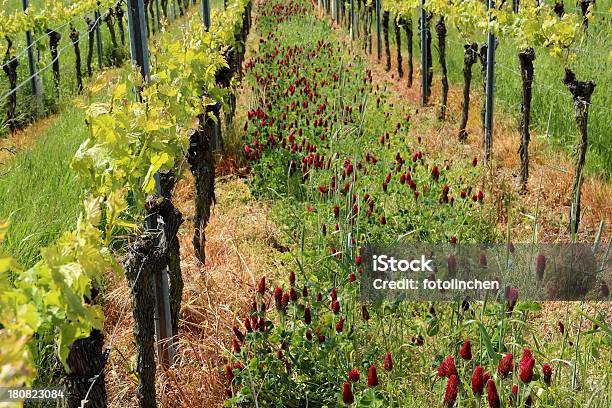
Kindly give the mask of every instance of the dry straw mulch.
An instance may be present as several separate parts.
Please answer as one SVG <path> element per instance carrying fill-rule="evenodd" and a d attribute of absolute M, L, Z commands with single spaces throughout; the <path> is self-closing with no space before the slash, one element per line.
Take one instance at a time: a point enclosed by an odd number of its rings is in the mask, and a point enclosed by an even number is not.
<path fill-rule="evenodd" d="M 181 263 L 185 284 L 180 324 L 177 363 L 166 372 L 158 371 L 157 387 L 158 399 L 163 407 L 221 407 L 225 396 L 222 368 L 226 362 L 227 347 L 231 345 L 232 329 L 252 302 L 255 282 L 264 274 L 270 275 L 281 266 L 276 259 L 274 246 L 278 240 L 278 233 L 269 219 L 269 208 L 264 204 L 253 200 L 247 186 L 241 179 L 230 177 L 217 179 L 217 201 L 206 232 L 206 265 L 202 265 L 195 256 L 191 241 L 193 230 L 193 181 L 189 175 L 178 185 L 174 200 L 186 219 L 180 231 Z M 110 286 L 105 295 L 106 331 L 110 334 L 118 322 L 117 336 L 106 373 L 110 407 L 137 407 L 136 393 L 137 379 L 133 372 L 135 360 L 130 304 L 119 322 L 118 320 L 129 296 L 126 280 L 109 277 Z"/>

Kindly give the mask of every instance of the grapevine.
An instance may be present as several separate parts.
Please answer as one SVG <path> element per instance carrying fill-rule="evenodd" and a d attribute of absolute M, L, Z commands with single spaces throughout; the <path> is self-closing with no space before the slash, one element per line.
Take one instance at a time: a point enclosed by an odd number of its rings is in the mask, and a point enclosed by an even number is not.
<path fill-rule="evenodd" d="M 117 0 L 82 0 L 68 6 L 64 5 L 60 2 L 47 1 L 44 5 L 39 8 L 35 6 L 31 6 L 26 10 L 15 11 L 11 14 L 7 14 L 4 10 L 0 10 L 0 38 L 12 38 L 21 33 L 27 31 L 31 31 L 37 33 L 43 33 L 46 28 L 63 25 L 78 16 L 88 14 L 98 9 L 105 9 L 114 5 Z"/>
<path fill-rule="evenodd" d="M 100 286 L 104 272 L 110 268 L 122 273 L 109 248 L 119 231 L 134 231 L 142 220 L 145 196 L 154 192 L 153 175 L 159 170 L 177 170 L 184 157 L 188 142 L 187 133 L 196 116 L 204 112 L 207 105 L 221 101 L 226 92 L 215 87 L 215 72 L 228 64 L 223 57 L 225 47 L 233 45 L 247 1 L 239 0 L 214 17 L 220 22 L 207 31 L 197 18 L 193 18 L 181 39 L 173 42 L 166 35 L 151 47 L 153 66 L 151 84 L 147 87 L 136 73 L 132 73 L 125 82 L 113 84 L 110 101 L 90 103 L 85 110 L 91 134 L 75 155 L 72 165 L 79 175 L 88 181 L 90 188 L 75 230 L 64 233 L 56 243 L 41 250 L 41 260 L 29 270 L 21 271 L 9 257 L 0 256 L 0 305 L 3 312 L 0 318 L 0 343 L 3 347 L 10 343 L 26 345 L 34 340 L 33 334 L 58 330 L 58 354 L 64 366 L 73 341 L 89 336 L 92 329 L 102 329 L 103 315 L 101 306 L 90 302 L 95 288 Z M 17 347 L 13 353 L 3 354 L 0 364 L 0 385 L 30 384 L 36 374 L 27 347 Z M 16 12 L 13 25 L 3 23 L 3 33 L 35 28 L 29 19 Z M 142 87 L 142 101 L 127 101 L 128 89 Z M 88 91 L 90 98 L 107 84 L 100 78 Z M 3 223 L 0 227 L 0 241 L 8 227 Z M 76 6 L 80 11 L 93 2 L 85 2 Z M 78 14 L 72 7 L 63 16 Z M 54 18 L 44 17 L 45 24 Z M 55 18 L 61 14 L 49 14 Z"/>

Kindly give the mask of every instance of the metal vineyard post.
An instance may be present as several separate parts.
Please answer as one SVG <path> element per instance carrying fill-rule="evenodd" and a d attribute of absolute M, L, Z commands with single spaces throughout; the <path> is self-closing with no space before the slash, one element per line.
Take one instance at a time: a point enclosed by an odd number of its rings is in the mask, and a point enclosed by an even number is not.
<path fill-rule="evenodd" d="M 208 0 L 202 0 L 202 15 L 203 21 L 207 31 L 210 29 L 211 25 L 210 5 L 210 1 Z"/>
<path fill-rule="evenodd" d="M 420 33 L 421 55 L 421 73 L 422 91 L 422 95 L 421 102 L 423 106 L 427 105 L 428 86 L 427 79 L 427 75 L 429 67 L 427 65 L 427 49 L 426 45 L 427 41 L 427 34 L 426 25 L 427 13 L 425 9 L 425 0 L 421 0 L 420 9 L 419 27 Z"/>
<path fill-rule="evenodd" d="M 100 26 L 101 16 L 98 8 L 94 13 L 94 17 L 95 31 L 97 50 L 98 66 L 101 71 L 103 65 L 102 58 L 103 54 L 103 50 L 101 37 Z"/>
<path fill-rule="evenodd" d="M 26 33 L 26 40 L 29 68 L 30 77 L 32 89 L 32 93 L 35 97 L 36 101 L 42 104 L 42 90 L 40 86 L 36 72 L 36 65 L 34 55 L 34 51 L 32 41 L 32 34 L 29 29 Z M 29 6 L 29 0 L 22 0 L 23 11 L 26 11 Z"/>
<path fill-rule="evenodd" d="M 494 97 L 494 77 L 495 55 L 495 37 L 492 31 L 489 28 L 487 36 L 487 66 L 486 70 L 485 115 L 484 154 L 485 161 L 488 162 L 491 157 L 492 140 L 493 130 L 493 119 Z M 494 8 L 494 0 L 488 0 L 488 6 L 489 10 Z M 493 18 L 489 11 L 489 23 Z"/>

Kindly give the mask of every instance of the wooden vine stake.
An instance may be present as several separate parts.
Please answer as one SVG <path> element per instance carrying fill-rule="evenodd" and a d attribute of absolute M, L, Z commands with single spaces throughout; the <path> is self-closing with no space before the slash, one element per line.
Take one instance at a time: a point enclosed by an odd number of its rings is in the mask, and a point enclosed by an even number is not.
<path fill-rule="evenodd" d="M 203 22 L 207 31 L 210 29 L 211 23 L 210 5 L 210 1 L 208 0 L 202 0 L 202 16 Z"/>
<path fill-rule="evenodd" d="M 496 40 L 493 32 L 489 30 L 487 34 L 486 61 L 485 101 L 484 124 L 484 160 L 488 163 L 491 159 L 493 131 L 494 88 L 495 82 L 495 56 Z M 494 7 L 494 0 L 488 0 L 488 7 L 491 11 Z M 491 12 L 489 12 L 489 22 L 493 19 Z"/>
<path fill-rule="evenodd" d="M 419 21 L 420 46 L 421 52 L 421 102 L 422 106 L 426 106 L 428 102 L 429 91 L 428 90 L 430 84 L 428 72 L 429 72 L 428 63 L 429 59 L 428 54 L 428 47 L 426 46 L 428 34 L 427 33 L 426 23 L 427 19 L 427 13 L 425 7 L 425 0 L 421 0 L 420 6 Z"/>
<path fill-rule="evenodd" d="M 35 102 L 35 112 L 37 115 L 42 113 L 43 109 L 43 100 L 42 102 L 43 94 L 42 85 L 36 71 L 35 48 L 33 45 L 32 33 L 29 29 L 26 33 L 26 41 L 28 60 L 29 70 L 32 92 Z M 29 0 L 22 0 L 23 11 L 27 11 L 29 4 Z"/>
<path fill-rule="evenodd" d="M 169 296 L 169 309 L 171 320 L 172 333 L 176 339 L 178 335 L 182 295 L 184 285 L 180 263 L 180 246 L 177 234 L 183 222 L 183 218 L 181 212 L 176 208 L 172 202 L 172 194 L 176 182 L 176 178 L 173 172 L 159 173 L 160 193 L 161 195 L 157 211 L 163 220 L 163 239 L 161 246 L 166 261 L 169 284 L 169 293 L 164 293 L 164 286 L 160 287 L 161 291 L 157 296 Z"/>
<path fill-rule="evenodd" d="M 426 41 L 426 55 L 427 63 L 426 61 L 427 85 L 427 103 L 431 95 L 432 86 L 433 82 L 433 64 L 432 41 L 432 37 L 430 24 L 433 17 L 432 13 L 426 13 L 425 25 Z"/>
<path fill-rule="evenodd" d="M 563 82 L 567 87 L 573 97 L 574 105 L 574 113 L 577 127 L 578 137 L 574 162 L 575 170 L 572 192 L 572 204 L 570 212 L 570 230 L 573 234 L 577 233 L 580 221 L 581 209 L 580 205 L 581 195 L 581 190 L 583 179 L 583 172 L 588 144 L 587 130 L 589 106 L 591 101 L 591 97 L 596 85 L 593 81 L 589 81 L 585 82 L 577 80 L 575 75 L 571 70 L 566 68 Z"/>

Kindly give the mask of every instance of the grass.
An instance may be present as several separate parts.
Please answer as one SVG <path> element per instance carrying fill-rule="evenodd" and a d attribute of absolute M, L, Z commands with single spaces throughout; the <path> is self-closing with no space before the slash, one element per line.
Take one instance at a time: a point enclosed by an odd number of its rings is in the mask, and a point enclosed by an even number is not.
<path fill-rule="evenodd" d="M 482 165 L 471 166 L 472 151 L 430 128 L 428 134 L 414 132 L 412 127 L 419 118 L 416 112 L 408 125 L 403 117 L 414 110 L 382 81 L 364 82 L 369 62 L 355 53 L 325 21 L 315 19 L 309 2 L 293 2 L 306 8 L 306 12 L 282 10 L 280 1 L 262 2 L 259 48 L 245 77 L 254 95 L 242 108 L 263 114 L 249 122 L 244 137 L 250 170 L 249 181 L 254 197 L 271 202 L 274 225 L 285 235 L 281 244 L 290 249 L 275 258 L 295 276 L 276 279 L 270 273 L 252 296 L 253 306 L 239 308 L 233 350 L 228 353 L 227 387 L 234 393 L 228 404 L 271 406 L 342 406 L 343 387 L 349 386 L 355 395 L 355 406 L 442 406 L 447 380 L 436 376 L 437 367 L 445 356 L 455 355 L 462 385 L 459 406 L 483 406 L 487 404 L 469 390 L 474 365 L 481 365 L 492 374 L 505 407 L 513 384 L 520 385 L 519 406 L 524 406 L 525 392 L 532 393 L 537 407 L 609 406 L 609 334 L 581 317 L 582 312 L 595 320 L 607 319 L 608 304 L 563 302 L 557 303 L 519 302 L 515 309 L 504 301 L 434 302 L 367 302 L 358 282 L 350 282 L 351 272 L 359 279 L 358 247 L 367 243 L 446 242 L 454 235 L 461 242 L 503 242 L 503 222 L 488 218 L 486 213 L 498 204 L 491 190 L 503 187 L 502 177 L 487 183 Z M 510 352 L 518 362 L 525 347 L 532 349 L 537 362 L 535 379 L 520 381 L 516 372 L 504 380 L 496 372 L 500 357 Z M 485 185 L 484 205 L 458 198 L 459 191 L 475 191 Z M 420 194 L 416 201 L 398 174 L 409 170 Z M 554 379 L 548 387 L 539 373 L 544 362 L 554 366 Z M 366 386 L 366 376 L 371 365 L 378 367 L 380 386 Z M 461 360 L 457 353 L 466 339 L 471 339 L 474 356 Z M 455 204 L 445 204 L 440 195 L 441 185 L 447 183 Z M 293 298 L 284 305 L 272 298 L 275 287 Z M 358 368 L 362 379 L 352 384 L 344 383 L 351 368 Z M 450 164 L 442 169 L 439 182 L 431 180 L 433 165 Z M 373 216 L 364 213 L 367 192 L 375 203 Z M 395 367 L 383 370 L 383 356 L 392 354 Z M 339 311 L 330 312 L 332 293 L 337 294 Z M 539 216 L 522 222 L 529 229 L 540 222 Z M 423 151 L 423 161 L 412 161 L 411 152 Z M 367 98 L 366 113 L 360 116 L 357 106 Z M 321 154 L 324 166 L 307 165 Z M 396 153 L 408 160 L 400 170 Z M 249 325 L 264 320 L 265 326 L 249 330 Z M 369 309 L 369 319 L 362 318 L 362 304 Z M 295 150 L 287 139 L 295 133 Z M 375 164 L 367 158 L 366 152 L 379 159 Z M 566 326 L 562 333 L 557 328 L 558 320 Z M 298 164 L 292 176 L 290 161 Z M 340 193 L 344 184 L 349 185 L 346 194 Z M 387 131 L 391 137 L 378 142 Z M 443 274 L 445 264 L 435 274 Z M 516 231 L 509 229 L 513 240 Z"/>
<path fill-rule="evenodd" d="M 77 149 L 88 133 L 83 109 L 72 106 L 65 109 L 39 136 L 34 149 L 19 151 L 9 165 L 2 168 L 2 173 L 6 175 L 0 179 L 0 219 L 7 219 L 12 223 L 4 245 L 9 253 L 13 254 L 23 267 L 31 267 L 39 258 L 39 248 L 52 243 L 63 232 L 74 226 L 86 186 L 81 182 L 69 168 L 69 164 Z"/>

